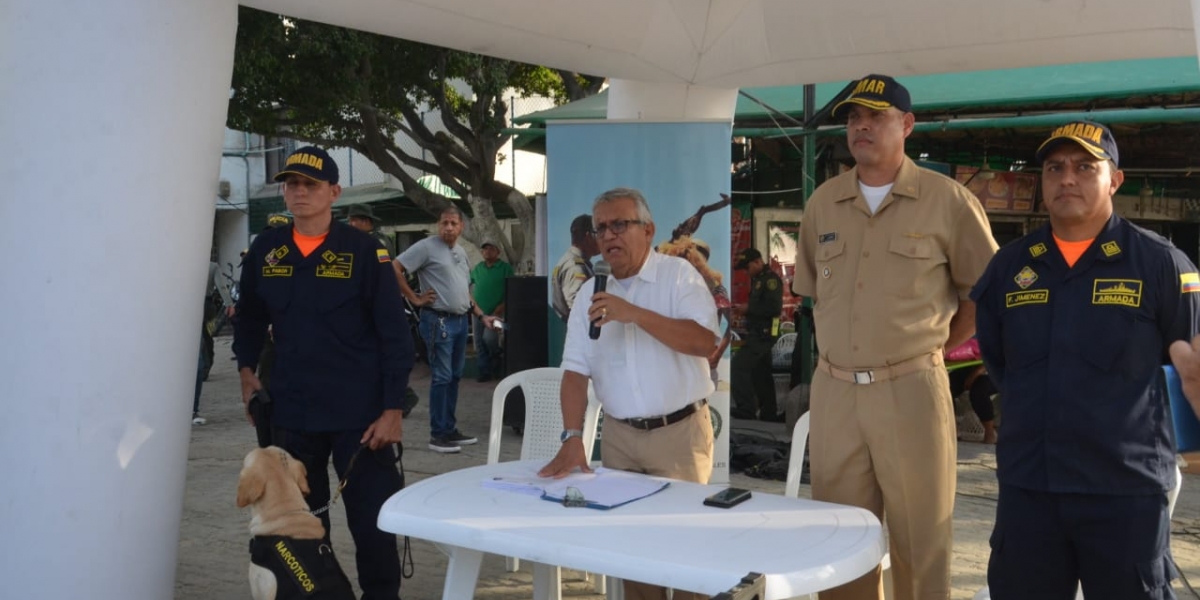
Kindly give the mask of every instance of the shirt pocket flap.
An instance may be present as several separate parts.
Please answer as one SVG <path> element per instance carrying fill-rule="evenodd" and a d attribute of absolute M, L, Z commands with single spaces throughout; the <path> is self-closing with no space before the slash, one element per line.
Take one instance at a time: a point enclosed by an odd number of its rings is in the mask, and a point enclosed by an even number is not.
<path fill-rule="evenodd" d="M 843 254 L 845 250 L 845 239 L 838 239 L 831 242 L 818 245 L 816 256 L 817 262 L 824 262 L 829 261 Z"/>
<path fill-rule="evenodd" d="M 913 237 L 914 234 L 901 234 L 895 236 L 890 240 L 889 247 L 889 252 L 909 258 L 918 259 L 930 259 L 933 255 L 933 243 L 929 238 L 921 237 Z"/>

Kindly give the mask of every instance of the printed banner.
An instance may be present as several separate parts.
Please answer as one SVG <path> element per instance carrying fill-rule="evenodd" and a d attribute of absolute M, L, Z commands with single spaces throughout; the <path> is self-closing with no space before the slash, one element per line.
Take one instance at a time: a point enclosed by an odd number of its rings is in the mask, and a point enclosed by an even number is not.
<path fill-rule="evenodd" d="M 729 330 L 729 288 L 731 271 L 730 182 L 730 122 L 651 123 L 611 122 L 549 122 L 547 130 L 548 184 L 548 255 L 552 266 L 560 263 L 571 249 L 571 222 L 581 215 L 591 215 L 593 200 L 603 192 L 618 186 L 639 189 L 648 201 L 656 226 L 657 251 L 687 258 L 705 278 L 722 313 L 721 329 Z M 726 392 L 711 399 L 717 438 L 712 483 L 728 483 L 728 378 L 716 385 Z M 560 365 L 565 326 L 553 308 L 553 288 L 546 299 L 550 304 L 550 365 Z M 553 266 L 550 275 L 550 287 L 557 285 Z M 721 362 L 729 361 L 727 349 Z"/>

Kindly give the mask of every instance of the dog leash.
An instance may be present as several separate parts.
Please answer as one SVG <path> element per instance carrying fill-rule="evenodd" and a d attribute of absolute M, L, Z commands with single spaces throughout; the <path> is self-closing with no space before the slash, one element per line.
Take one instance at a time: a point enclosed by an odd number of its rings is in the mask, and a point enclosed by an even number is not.
<path fill-rule="evenodd" d="M 342 493 L 349 480 L 350 474 L 357 460 L 363 451 L 367 448 L 367 444 L 361 444 L 349 461 L 343 477 L 339 482 L 335 492 L 330 500 L 322 507 L 311 511 L 311 515 L 318 516 L 328 511 L 336 502 Z"/>

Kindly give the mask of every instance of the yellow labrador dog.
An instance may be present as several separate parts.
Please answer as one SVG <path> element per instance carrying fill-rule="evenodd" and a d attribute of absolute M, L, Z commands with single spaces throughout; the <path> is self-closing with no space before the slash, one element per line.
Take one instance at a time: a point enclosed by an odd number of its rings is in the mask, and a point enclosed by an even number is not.
<path fill-rule="evenodd" d="M 353 589 L 335 559 L 331 548 L 325 540 L 325 529 L 319 518 L 311 514 L 304 497 L 309 492 L 304 465 L 278 446 L 253 449 L 245 458 L 238 482 L 237 506 L 251 508 L 250 530 L 253 536 L 250 544 L 251 558 L 249 577 L 253 600 L 283 600 L 291 598 L 349 600 L 354 598 Z"/>

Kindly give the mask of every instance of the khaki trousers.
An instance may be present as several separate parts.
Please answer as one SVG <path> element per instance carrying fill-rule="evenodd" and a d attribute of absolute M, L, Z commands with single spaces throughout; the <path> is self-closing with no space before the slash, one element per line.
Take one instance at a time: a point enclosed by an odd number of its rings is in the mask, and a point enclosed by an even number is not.
<path fill-rule="evenodd" d="M 707 406 L 677 423 L 649 431 L 640 430 L 613 419 L 605 419 L 602 430 L 601 449 L 602 462 L 605 467 L 706 484 L 711 476 L 713 457 L 713 431 L 710 413 Z M 666 588 L 637 582 L 624 581 L 625 600 L 667 600 Z M 708 595 L 676 590 L 673 595 L 674 600 L 707 600 Z"/>
<path fill-rule="evenodd" d="M 948 600 L 950 596 L 950 570 L 953 506 L 956 482 L 956 430 L 946 371 L 941 366 L 865 386 L 837 380 L 822 371 L 815 372 L 811 392 L 810 464 L 813 499 L 867 508 L 886 524 L 889 535 L 893 583 L 896 600 Z M 879 567 L 848 584 L 819 594 L 820 600 L 884 599 Z"/>

